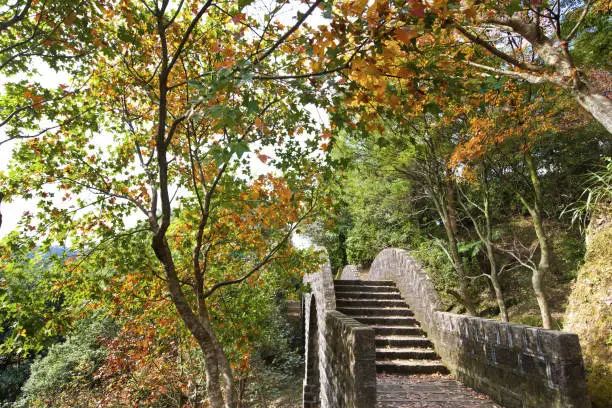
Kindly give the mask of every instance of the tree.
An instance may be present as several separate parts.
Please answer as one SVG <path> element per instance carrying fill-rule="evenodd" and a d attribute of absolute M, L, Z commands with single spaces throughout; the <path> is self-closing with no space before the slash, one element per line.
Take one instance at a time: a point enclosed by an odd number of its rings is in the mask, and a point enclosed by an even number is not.
<path fill-rule="evenodd" d="M 124 229 L 123 217 L 137 209 L 145 217 L 153 251 L 163 271 L 162 279 L 177 311 L 204 354 L 207 396 L 213 407 L 236 407 L 236 392 L 232 370 L 211 322 L 210 298 L 226 287 L 247 282 L 271 262 L 291 254 L 288 238 L 316 204 L 316 166 L 312 166 L 309 153 L 318 147 L 317 136 L 305 143 L 294 141 L 295 136 L 317 131 L 301 106 L 311 99 L 302 84 L 292 82 L 291 63 L 299 68 L 300 53 L 276 55 L 279 51 L 294 51 L 304 46 L 298 28 L 321 2 L 317 1 L 298 14 L 295 23 L 288 29 L 276 19 L 247 16 L 249 2 L 219 4 L 212 2 L 126 2 L 98 5 L 102 17 L 91 26 L 102 52 L 92 62 L 86 97 L 97 103 L 100 126 L 116 139 L 105 153 L 76 123 L 47 138 L 30 140 L 15 154 L 16 166 L 8 187 L 30 189 L 41 194 L 40 230 L 59 240 L 68 235 L 83 254 L 121 234 Z M 246 165 L 248 152 L 253 149 L 260 161 L 272 164 L 285 174 L 252 176 Z M 63 197 L 74 206 L 63 209 L 51 200 L 44 186 L 50 183 L 67 192 Z M 265 156 L 263 148 L 276 146 L 276 159 Z M 270 11 L 273 17 L 282 9 L 280 4 Z M 95 233 L 98 244 L 91 243 Z"/>
<path fill-rule="evenodd" d="M 453 129 L 430 117 L 423 119 L 422 134 L 416 137 L 420 138 L 416 142 L 416 156 L 406 165 L 398 167 L 398 171 L 422 189 L 427 198 L 433 205 L 443 225 L 446 237 L 447 254 L 456 272 L 459 283 L 459 293 L 461 300 L 469 315 L 476 315 L 476 311 L 468 291 L 469 283 L 468 274 L 465 267 L 463 259 L 459 251 L 459 237 L 457 208 L 458 194 L 454 175 L 450 170 L 447 162 L 449 158 L 449 133 L 453 133 Z M 413 135 L 413 141 L 417 139 Z"/>
<path fill-rule="evenodd" d="M 492 3 L 488 2 L 470 6 L 450 19 L 450 26 L 453 27 L 475 46 L 481 47 L 500 62 L 501 66 L 492 66 L 466 59 L 465 63 L 482 71 L 519 79 L 533 84 L 550 83 L 563 89 L 574 97 L 576 101 L 610 132 L 612 132 L 612 101 L 603 93 L 594 79 L 588 76 L 588 67 L 576 65 L 575 50 L 578 37 L 583 37 L 578 49 L 589 47 L 588 39 L 586 45 L 584 38 L 603 35 L 610 28 L 597 23 L 601 20 L 607 21 L 605 4 L 589 0 L 581 2 L 554 0 L 525 2 L 513 1 Z M 442 14 L 441 8 L 438 13 Z"/>
<path fill-rule="evenodd" d="M 499 270 L 494 248 L 492 209 L 495 203 L 491 203 L 491 190 L 488 179 L 491 175 L 486 160 L 482 160 L 478 166 L 477 177 L 471 184 L 467 186 L 470 190 L 474 190 L 480 200 L 479 202 L 470 198 L 470 194 L 460 187 L 458 188 L 461 196 L 458 201 L 465 212 L 472 222 L 474 230 L 485 249 L 485 254 L 489 264 L 489 273 L 481 275 L 487 277 L 490 281 L 493 287 L 496 299 L 500 312 L 501 321 L 508 322 L 508 314 L 500 281 L 499 276 L 503 269 Z M 482 214 L 479 217 L 473 213 L 474 208 Z M 479 219 L 483 216 L 484 220 Z"/>
<path fill-rule="evenodd" d="M 510 172 L 511 177 L 529 180 L 528 189 L 524 190 L 519 187 L 522 183 L 518 181 L 509 183 L 520 201 L 529 212 L 538 241 L 539 249 L 539 259 L 537 267 L 532 260 L 535 250 L 529 252 L 529 260 L 524 260 L 516 250 L 507 250 L 515 259 L 532 272 L 532 286 L 540 308 L 544 328 L 553 328 L 546 292 L 543 282 L 544 277 L 550 273 L 552 252 L 547 232 L 544 227 L 543 193 L 537 167 L 531 151 L 533 145 L 542 135 L 554 128 L 551 121 L 552 113 L 543 105 L 539 94 L 524 90 L 511 83 L 506 83 L 505 91 L 494 90 L 485 95 L 486 107 L 473 115 L 470 124 L 470 130 L 465 140 L 453 153 L 453 166 L 477 164 L 491 152 L 495 152 L 495 166 L 493 170 L 498 178 L 506 178 Z M 503 156 L 518 158 L 518 162 L 509 163 Z M 465 171 L 467 176 L 470 171 L 469 166 Z M 509 165 L 512 170 L 508 172 Z"/>

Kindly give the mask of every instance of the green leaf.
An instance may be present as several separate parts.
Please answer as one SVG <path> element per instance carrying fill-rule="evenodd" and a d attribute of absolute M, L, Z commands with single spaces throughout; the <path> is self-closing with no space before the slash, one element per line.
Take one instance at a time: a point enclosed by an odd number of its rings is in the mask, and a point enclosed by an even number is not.
<path fill-rule="evenodd" d="M 247 113 L 251 114 L 259 112 L 260 108 L 259 103 L 257 100 L 250 100 L 246 102 Z"/>
<path fill-rule="evenodd" d="M 250 152 L 250 148 L 248 142 L 244 141 L 240 141 L 230 145 L 230 150 L 232 154 L 235 153 L 239 159 L 240 158 L 245 154 L 244 153 Z"/>
<path fill-rule="evenodd" d="M 246 83 L 251 83 L 253 80 L 253 72 L 251 71 L 246 71 L 242 72 L 242 81 Z"/>
<path fill-rule="evenodd" d="M 521 10 L 521 0 L 512 0 L 506 7 L 505 9 L 507 13 L 511 15 L 512 14 Z"/>
<path fill-rule="evenodd" d="M 238 2 L 238 6 L 241 11 L 244 7 L 251 5 L 254 1 L 255 0 L 253 0 L 239 0 Z"/>

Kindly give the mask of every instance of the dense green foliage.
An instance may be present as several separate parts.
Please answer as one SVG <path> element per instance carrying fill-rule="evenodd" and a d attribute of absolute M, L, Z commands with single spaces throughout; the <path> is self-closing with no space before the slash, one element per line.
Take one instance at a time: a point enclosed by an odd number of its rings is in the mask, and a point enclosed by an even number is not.
<path fill-rule="evenodd" d="M 429 191 L 428 178 L 439 177 L 444 180 L 453 152 L 460 148 L 462 140 L 435 136 L 432 129 L 426 137 L 418 129 L 419 121 L 431 121 L 433 116 L 423 119 L 414 118 L 412 127 L 393 126 L 393 120 L 385 121 L 386 131 L 369 135 L 349 129 L 338 134 L 330 158 L 339 171 L 333 191 L 335 223 L 325 230 L 326 241 L 318 238 L 324 235 L 320 232 L 313 237 L 331 253 L 338 250 L 331 244 L 341 239 L 338 229 L 342 228 L 348 263 L 368 265 L 382 248 L 393 246 L 407 248 L 425 265 L 449 307 L 463 308 L 458 288 L 460 280 L 449 259 L 449 245 L 434 195 L 445 196 L 447 187 Z M 532 195 L 530 177 L 524 162 L 521 138 L 505 140 L 492 149 L 485 159 L 486 185 L 476 178 L 453 175 L 449 180 L 455 192 L 453 205 L 458 225 L 458 250 L 468 275 L 469 291 L 478 305 L 478 313 L 490 316 L 498 313 L 493 292 L 487 277 L 490 273 L 484 243 L 475 230 L 475 222 L 485 222 L 479 212 L 483 195 L 487 193 L 491 222 L 491 237 L 497 264 L 501 269 L 500 280 L 514 321 L 541 326 L 542 321 L 537 315 L 538 306 L 530 292 L 531 284 L 526 264 L 537 264 L 539 253 L 536 234 L 531 222 L 531 216 L 521 200 Z M 584 255 L 584 243 L 577 225 L 566 215 L 568 204 L 589 198 L 582 195 L 591 173 L 606 162 L 605 157 L 611 154 L 612 144 L 608 132 L 589 122 L 568 128 L 544 131 L 529 141 L 530 153 L 537 165 L 539 181 L 543 196 L 544 227 L 549 235 L 552 254 L 551 273 L 546 278 L 556 329 L 561 327 L 560 319 L 565 307 L 571 281 L 575 280 Z M 598 194 L 609 195 L 609 187 L 602 185 Z M 424 173 L 439 164 L 437 173 Z"/>
<path fill-rule="evenodd" d="M 94 374 L 103 363 L 108 351 L 101 345 L 109 339 L 115 337 L 117 329 L 112 321 L 93 318 L 79 321 L 75 328 L 74 333 L 68 336 L 65 342 L 52 345 L 44 358 L 40 358 L 33 362 L 30 376 L 22 388 L 22 397 L 15 403 L 14 407 L 27 407 L 61 405 L 62 393 L 72 396 L 75 392 L 70 390 L 86 386 L 93 382 Z"/>

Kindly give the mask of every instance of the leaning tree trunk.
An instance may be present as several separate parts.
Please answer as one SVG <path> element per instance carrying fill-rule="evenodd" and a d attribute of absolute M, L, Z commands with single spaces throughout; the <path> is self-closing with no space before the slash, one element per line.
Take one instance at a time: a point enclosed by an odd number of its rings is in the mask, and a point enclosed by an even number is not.
<path fill-rule="evenodd" d="M 457 240 L 457 231 L 456 212 L 454 206 L 454 190 L 451 178 L 447 173 L 446 182 L 446 211 L 441 212 L 448 240 L 450 252 L 453 259 L 454 267 L 460 280 L 459 285 L 460 294 L 462 298 L 467 314 L 475 317 L 476 311 L 469 293 L 469 284 L 461 255 L 459 254 Z"/>
<path fill-rule="evenodd" d="M 500 311 L 500 317 L 503 322 L 508 322 L 508 315 L 501 285 L 499 281 L 497 265 L 495 255 L 493 250 L 492 237 L 491 214 L 491 209 L 489 203 L 489 191 L 486 172 L 484 165 L 482 166 L 481 183 L 484 189 L 483 206 L 485 221 L 485 235 L 484 239 L 487 256 L 490 266 L 490 280 L 494 288 L 496 300 Z M 480 229 L 477 229 L 478 234 L 481 235 L 478 231 Z M 481 240 L 484 238 L 480 235 Z"/>
<path fill-rule="evenodd" d="M 604 95 L 596 93 L 585 91 L 576 93 L 575 98 L 580 105 L 586 110 L 612 134 L 612 101 Z"/>
<path fill-rule="evenodd" d="M 501 70 L 477 64 L 469 64 L 491 72 L 503 73 L 512 77 L 521 79 L 531 83 L 538 84 L 546 82 L 559 86 L 569 92 L 583 108 L 587 111 L 612 134 L 612 101 L 601 93 L 597 93 L 594 87 L 582 71 L 573 61 L 569 47 L 574 31 L 565 38 L 553 38 L 546 33 L 540 24 L 540 18 L 533 22 L 527 21 L 521 14 L 517 13 L 512 15 L 497 15 L 487 18 L 484 22 L 488 24 L 492 24 L 519 35 L 531 44 L 534 52 L 542 59 L 547 70 L 542 71 L 540 66 L 519 61 L 484 39 L 459 26 L 459 31 L 472 42 L 481 46 L 520 70 Z"/>
<path fill-rule="evenodd" d="M 202 324 L 209 333 L 211 338 L 213 348 L 214 348 L 218 365 L 223 383 L 223 388 L 225 392 L 226 407 L 234 407 L 238 406 L 237 395 L 233 374 L 226 355 L 215 333 L 210 321 L 208 310 L 205 305 L 200 313 Z"/>
<path fill-rule="evenodd" d="M 490 239 L 486 244 L 487 258 L 488 256 L 491 271 L 490 272 L 489 278 L 493 286 L 497 303 L 500 310 L 500 317 L 503 322 L 508 322 L 508 314 L 502 289 L 498 276 L 497 266 L 493 249 Z"/>
<path fill-rule="evenodd" d="M 202 318 L 206 319 L 207 316 L 197 316 L 191 308 L 181 288 L 180 283 L 171 254 L 171 251 L 164 236 L 155 235 L 153 239 L 152 246 L 157 257 L 163 266 L 167 279 L 167 283 L 171 298 L 187 328 L 192 333 L 203 353 L 205 362 L 206 386 L 207 396 L 210 403 L 213 408 L 234 408 L 234 406 L 228 404 L 224 398 L 221 386 L 218 353 L 214 343 L 215 334 L 207 330 L 200 320 Z"/>

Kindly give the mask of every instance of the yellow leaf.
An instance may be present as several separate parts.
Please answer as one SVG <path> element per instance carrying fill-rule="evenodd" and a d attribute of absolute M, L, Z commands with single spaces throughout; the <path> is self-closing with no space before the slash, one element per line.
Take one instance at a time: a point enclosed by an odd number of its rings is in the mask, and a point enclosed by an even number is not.
<path fill-rule="evenodd" d="M 367 4 L 368 0 L 358 0 L 354 1 L 350 1 L 350 7 L 349 9 L 351 13 L 357 16 L 360 16 L 363 12 L 364 11 Z"/>

